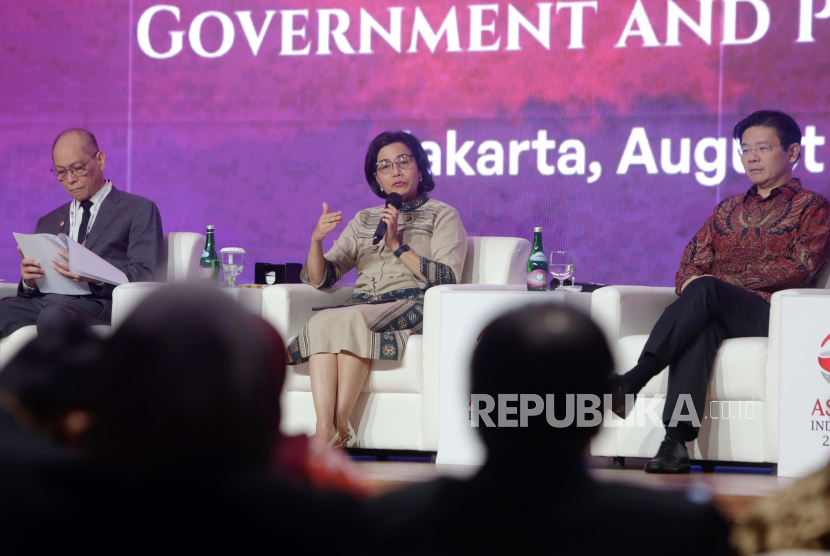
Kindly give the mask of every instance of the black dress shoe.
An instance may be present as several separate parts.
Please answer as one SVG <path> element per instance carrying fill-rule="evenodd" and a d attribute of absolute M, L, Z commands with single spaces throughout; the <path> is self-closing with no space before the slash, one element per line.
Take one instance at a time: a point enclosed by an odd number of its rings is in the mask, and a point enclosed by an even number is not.
<path fill-rule="evenodd" d="M 630 407 L 626 407 L 626 399 L 627 395 L 632 394 L 631 386 L 628 380 L 622 375 L 613 375 L 607 382 L 607 392 L 611 394 L 611 409 L 613 413 L 624 420 L 630 412 L 636 400 L 637 394 L 633 392 L 633 399 Z"/>
<path fill-rule="evenodd" d="M 662 442 L 655 457 L 646 464 L 644 470 L 648 473 L 681 474 L 690 473 L 690 460 L 685 443 L 675 440 L 666 437 Z"/>

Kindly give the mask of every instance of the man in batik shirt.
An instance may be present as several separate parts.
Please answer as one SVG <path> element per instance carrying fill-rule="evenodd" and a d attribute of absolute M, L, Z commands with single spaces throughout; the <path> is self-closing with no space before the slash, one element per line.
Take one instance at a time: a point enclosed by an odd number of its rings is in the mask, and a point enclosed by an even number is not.
<path fill-rule="evenodd" d="M 645 471 L 652 473 L 689 473 L 690 461 L 685 443 L 695 439 L 699 431 L 699 420 L 704 412 L 706 391 L 717 351 L 723 340 L 737 337 L 768 336 L 771 294 L 784 289 L 815 287 L 817 275 L 829 257 L 830 206 L 823 196 L 802 188 L 799 180 L 792 177 L 793 168 L 800 155 L 801 130 L 788 114 L 765 110 L 753 113 L 735 126 L 733 136 L 740 144 L 741 161 L 753 185 L 747 192 L 723 200 L 686 247 L 676 279 L 677 301 L 668 306 L 654 327 L 635 367 L 625 374 L 615 376 L 609 380 L 613 412 L 624 417 L 631 408 L 634 396 L 668 365 L 671 369 L 663 418 L 667 433 L 656 456 L 646 464 Z M 691 398 L 692 409 L 680 399 L 684 393 Z M 671 420 L 678 405 L 682 419 Z M 697 420 L 689 419 L 693 408 Z"/>

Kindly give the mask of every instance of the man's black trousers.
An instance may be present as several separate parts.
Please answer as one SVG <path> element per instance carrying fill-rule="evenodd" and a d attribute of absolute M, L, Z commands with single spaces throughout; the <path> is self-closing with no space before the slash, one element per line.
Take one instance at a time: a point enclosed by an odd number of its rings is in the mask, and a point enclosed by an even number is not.
<path fill-rule="evenodd" d="M 694 440 L 700 430 L 688 421 L 679 421 L 676 427 L 668 427 L 681 394 L 689 394 L 699 420 L 703 420 L 706 393 L 718 349 L 722 341 L 730 338 L 768 336 L 770 304 L 758 295 L 713 277 L 700 277 L 689 283 L 676 301 L 667 307 L 655 325 L 643 350 L 643 355 L 650 352 L 656 359 L 660 370 L 669 365 L 669 379 L 666 403 L 662 414 L 668 437 L 685 442 Z M 688 406 L 683 409 L 683 415 L 688 415 Z"/>
<path fill-rule="evenodd" d="M 39 294 L 32 297 L 19 296 L 0 299 L 0 338 L 6 337 L 24 326 L 36 324 L 39 334 L 55 331 L 61 331 L 67 327 L 84 327 L 101 324 L 110 325 L 112 301 L 91 296 L 75 296 L 52 294 Z"/>

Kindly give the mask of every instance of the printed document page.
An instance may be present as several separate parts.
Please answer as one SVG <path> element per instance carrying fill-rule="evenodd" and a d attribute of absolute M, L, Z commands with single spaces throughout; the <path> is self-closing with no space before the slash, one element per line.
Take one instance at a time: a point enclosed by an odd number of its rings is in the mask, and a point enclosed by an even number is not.
<path fill-rule="evenodd" d="M 67 243 L 70 256 L 69 261 L 70 272 L 82 276 L 116 285 L 121 285 L 129 282 L 127 276 L 121 271 L 65 234 L 60 234 L 59 238 Z"/>
<path fill-rule="evenodd" d="M 14 233 L 15 238 L 23 253 L 24 257 L 38 261 L 45 274 L 43 278 L 36 279 L 38 289 L 43 293 L 52 293 L 68 295 L 85 295 L 90 293 L 88 284 L 75 282 L 63 276 L 53 269 L 52 259 L 59 259 L 58 250 L 66 250 L 66 246 L 56 236 L 49 234 L 30 234 L 32 235 Z"/>
<path fill-rule="evenodd" d="M 126 275 L 115 267 L 64 234 L 57 236 L 50 234 L 13 234 L 25 257 L 38 261 L 45 274 L 44 278 L 36 279 L 38 289 L 43 293 L 51 293 L 67 295 L 85 295 L 90 293 L 89 285 L 85 283 L 78 283 L 62 275 L 53 269 L 52 259 L 61 259 L 58 250 L 68 251 L 70 255 L 69 267 L 71 273 L 97 280 L 119 285 L 129 282 Z"/>

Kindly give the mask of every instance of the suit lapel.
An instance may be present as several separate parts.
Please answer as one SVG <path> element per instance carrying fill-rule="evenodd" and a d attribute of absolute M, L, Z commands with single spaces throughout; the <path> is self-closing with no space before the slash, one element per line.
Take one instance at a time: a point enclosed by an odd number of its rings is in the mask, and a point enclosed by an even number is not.
<path fill-rule="evenodd" d="M 87 249 L 91 249 L 99 238 L 115 217 L 118 211 L 119 193 L 113 186 L 110 192 L 106 196 L 96 214 L 92 229 L 86 239 L 85 246 Z"/>

